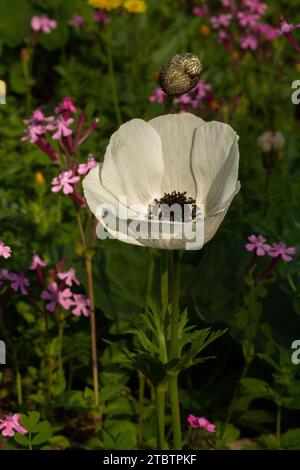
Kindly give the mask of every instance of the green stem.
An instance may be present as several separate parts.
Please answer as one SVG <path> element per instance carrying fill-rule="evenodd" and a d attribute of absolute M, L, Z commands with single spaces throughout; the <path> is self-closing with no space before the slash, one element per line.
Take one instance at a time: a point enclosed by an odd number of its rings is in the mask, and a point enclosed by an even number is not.
<path fill-rule="evenodd" d="M 169 258 L 169 254 L 167 250 L 160 250 L 160 265 L 161 287 L 161 312 L 162 318 L 163 318 L 167 310 L 169 302 L 169 268 L 168 264 Z"/>
<path fill-rule="evenodd" d="M 29 450 L 32 450 L 30 451 L 34 450 L 32 448 L 32 436 L 30 432 L 29 431 L 28 440 L 28 446 Z"/>
<path fill-rule="evenodd" d="M 165 406 L 166 388 L 166 384 L 159 384 L 156 390 L 156 400 L 157 422 L 157 449 L 160 450 L 164 450 L 165 448 Z"/>
<path fill-rule="evenodd" d="M 84 251 L 86 274 L 87 283 L 88 297 L 90 301 L 90 322 L 91 344 L 92 363 L 93 385 L 94 394 L 95 406 L 98 406 L 100 402 L 99 387 L 99 372 L 98 367 L 97 344 L 97 334 L 95 314 L 94 287 L 93 279 L 92 258 L 88 252 L 88 248 L 89 248 L 81 218 L 79 210 L 76 214 L 76 217 L 80 233 L 82 244 Z"/>
<path fill-rule="evenodd" d="M 16 371 L 16 381 L 17 393 L 17 397 L 18 405 L 22 405 L 23 403 L 22 385 L 22 379 L 19 368 L 17 366 Z"/>
<path fill-rule="evenodd" d="M 86 255 L 85 259 L 86 265 L 86 269 L 88 289 L 88 297 L 90 301 L 90 320 L 91 342 L 92 361 L 93 381 L 94 396 L 95 402 L 95 406 L 98 406 L 100 401 L 99 394 L 99 381 L 98 377 L 99 373 L 98 368 L 97 345 L 97 335 L 95 313 L 94 288 L 93 285 L 92 260 L 90 256 Z"/>
<path fill-rule="evenodd" d="M 139 406 L 138 429 L 138 443 L 140 447 L 143 441 L 144 421 L 144 412 L 145 390 L 145 375 L 138 371 L 139 383 Z M 145 311 L 147 314 L 150 304 L 153 284 L 153 280 L 155 267 L 155 255 L 151 249 L 148 253 L 149 258 L 147 283 L 146 290 Z"/>
<path fill-rule="evenodd" d="M 138 371 L 139 385 L 139 405 L 138 426 L 138 447 L 142 446 L 143 441 L 144 423 L 144 418 L 145 386 L 145 377 L 143 373 L 139 372 Z"/>
<path fill-rule="evenodd" d="M 180 310 L 179 307 L 180 283 L 180 274 L 179 251 L 172 251 L 172 306 L 171 329 L 170 360 L 177 358 L 179 354 L 179 334 L 178 330 Z M 169 373 L 169 388 L 171 411 L 173 429 L 174 445 L 174 450 L 181 450 L 182 444 L 180 414 L 178 390 L 178 373 Z"/>
<path fill-rule="evenodd" d="M 107 56 L 110 82 L 113 101 L 118 127 L 122 124 L 122 120 L 119 102 L 118 92 L 115 77 L 114 66 L 112 53 L 111 42 L 110 37 L 106 42 Z"/>
<path fill-rule="evenodd" d="M 61 372 L 62 368 L 63 370 L 62 361 L 62 355 L 63 339 L 64 325 L 61 321 L 59 324 L 59 349 L 58 362 L 58 366 Z"/>
<path fill-rule="evenodd" d="M 276 437 L 279 442 L 281 438 L 281 425 L 282 413 L 282 409 L 281 405 L 277 405 L 277 411 L 276 428 Z"/>

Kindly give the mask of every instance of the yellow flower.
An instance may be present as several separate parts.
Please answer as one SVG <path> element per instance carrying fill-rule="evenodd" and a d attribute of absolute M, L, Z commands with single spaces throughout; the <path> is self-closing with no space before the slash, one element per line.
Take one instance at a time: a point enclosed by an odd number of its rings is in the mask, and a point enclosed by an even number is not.
<path fill-rule="evenodd" d="M 205 25 L 201 25 L 200 29 L 200 33 L 204 36 L 206 36 L 206 37 L 210 35 L 211 31 L 210 27 L 208 25 L 204 24 Z"/>
<path fill-rule="evenodd" d="M 109 10 L 120 7 L 122 3 L 122 0 L 88 0 L 88 2 L 92 7 L 97 8 L 103 9 L 105 10 Z"/>
<path fill-rule="evenodd" d="M 38 171 L 39 172 L 35 172 L 35 182 L 38 184 L 44 184 L 45 180 L 45 179 L 42 173 Z"/>
<path fill-rule="evenodd" d="M 297 63 L 296 66 L 297 71 L 300 71 L 300 63 Z"/>
<path fill-rule="evenodd" d="M 143 13 L 146 11 L 147 7 L 147 5 L 145 1 L 143 0 L 125 0 L 123 6 L 128 12 L 133 13 Z"/>

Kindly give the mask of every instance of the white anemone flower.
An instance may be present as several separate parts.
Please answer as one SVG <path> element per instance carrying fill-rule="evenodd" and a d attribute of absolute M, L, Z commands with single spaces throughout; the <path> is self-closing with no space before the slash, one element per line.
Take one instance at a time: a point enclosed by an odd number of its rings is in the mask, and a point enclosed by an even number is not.
<path fill-rule="evenodd" d="M 161 115 L 147 122 L 140 119 L 133 119 L 125 123 L 112 135 L 106 151 L 103 163 L 92 169 L 83 181 L 84 194 L 88 205 L 109 236 L 130 244 L 167 249 L 199 249 L 214 236 L 225 216 L 234 197 L 240 189 L 238 178 L 239 152 L 237 134 L 229 125 L 214 121 L 208 123 L 191 113 Z M 165 219 L 160 208 L 165 204 L 170 207 L 174 204 L 191 207 L 188 217 Z M 201 237 L 191 243 L 190 232 L 184 230 L 187 225 L 200 227 Z M 159 228 L 158 232 L 148 229 L 151 224 Z M 152 207 L 159 215 L 153 216 Z"/>

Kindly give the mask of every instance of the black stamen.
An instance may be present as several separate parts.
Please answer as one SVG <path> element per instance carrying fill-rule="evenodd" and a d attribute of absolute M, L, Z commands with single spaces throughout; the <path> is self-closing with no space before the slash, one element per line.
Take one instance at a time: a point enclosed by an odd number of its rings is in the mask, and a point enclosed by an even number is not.
<path fill-rule="evenodd" d="M 149 214 L 150 218 L 158 218 L 159 220 L 178 221 L 185 222 L 196 219 L 197 211 L 196 200 L 191 197 L 187 197 L 187 192 L 182 192 L 174 191 L 171 193 L 164 193 L 163 197 L 159 199 L 155 199 L 153 204 L 149 205 Z"/>

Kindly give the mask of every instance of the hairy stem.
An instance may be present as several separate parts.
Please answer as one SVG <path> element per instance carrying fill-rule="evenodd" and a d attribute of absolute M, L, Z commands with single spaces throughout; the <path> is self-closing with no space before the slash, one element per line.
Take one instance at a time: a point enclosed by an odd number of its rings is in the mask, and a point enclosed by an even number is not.
<path fill-rule="evenodd" d="M 180 282 L 180 276 L 179 251 L 173 251 L 172 255 L 172 306 L 171 329 L 170 360 L 177 358 L 179 354 L 179 332 L 178 332 L 180 309 L 179 308 Z M 171 409 L 172 423 L 173 427 L 174 447 L 175 450 L 181 450 L 182 444 L 180 414 L 178 390 L 178 373 L 169 373 L 169 390 Z"/>

